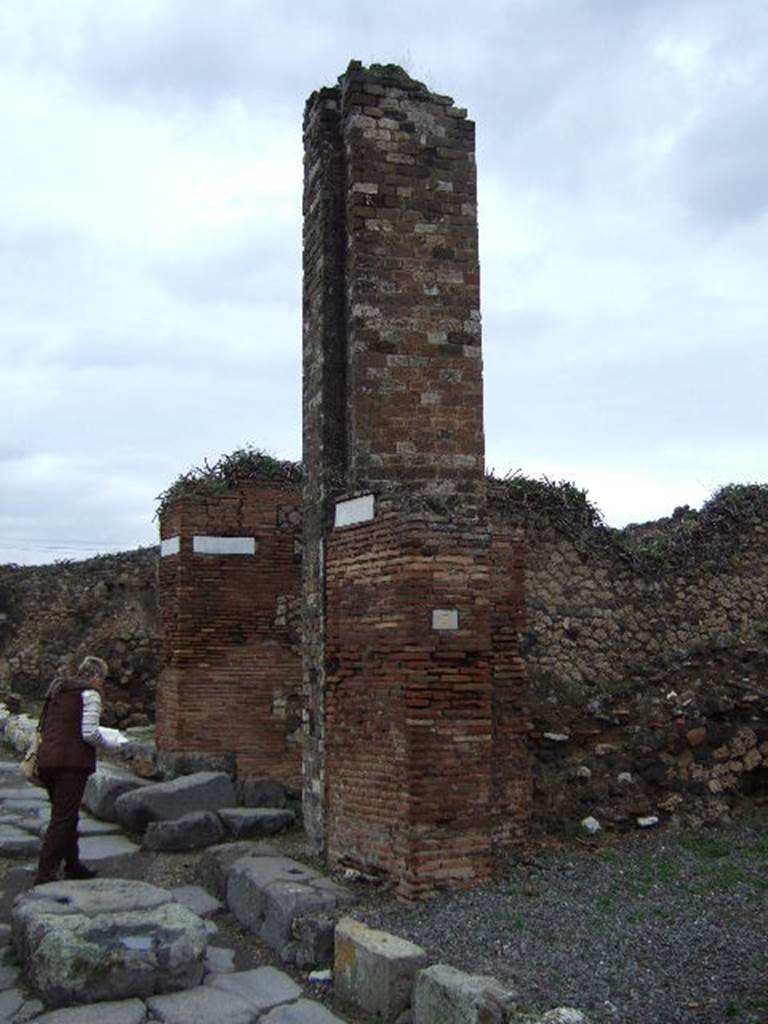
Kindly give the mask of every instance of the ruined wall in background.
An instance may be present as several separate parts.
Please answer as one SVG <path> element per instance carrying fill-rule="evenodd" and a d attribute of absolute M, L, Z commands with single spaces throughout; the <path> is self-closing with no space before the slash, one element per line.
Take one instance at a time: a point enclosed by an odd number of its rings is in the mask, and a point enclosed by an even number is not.
<path fill-rule="evenodd" d="M 85 654 L 94 653 L 106 659 L 110 668 L 103 721 L 107 724 L 124 727 L 147 724 L 153 715 L 159 665 L 160 640 L 157 583 L 158 549 L 148 548 L 131 552 L 45 566 L 0 566 L 0 688 L 18 693 L 32 701 L 41 700 L 51 679 L 60 670 L 73 670 Z"/>
<path fill-rule="evenodd" d="M 768 794 L 768 486 L 725 486 L 698 513 L 684 507 L 668 519 L 620 530 L 606 529 L 576 487 L 519 480 L 492 487 L 492 518 L 525 535 L 527 621 L 521 631 L 522 651 L 530 678 L 529 704 L 534 727 L 528 740 L 534 756 L 533 825 L 550 832 L 589 814 L 609 828 L 633 828 L 642 817 L 681 818 L 693 824 L 718 821 L 741 795 Z"/>
<path fill-rule="evenodd" d="M 164 753 L 235 753 L 238 775 L 267 775 L 286 784 L 298 786 L 301 772 L 301 679 L 300 632 L 301 523 L 300 492 L 296 485 L 254 481 L 244 482 L 211 495 L 194 494 L 167 501 L 161 511 L 160 593 L 163 651 L 156 714 L 157 749 Z"/>

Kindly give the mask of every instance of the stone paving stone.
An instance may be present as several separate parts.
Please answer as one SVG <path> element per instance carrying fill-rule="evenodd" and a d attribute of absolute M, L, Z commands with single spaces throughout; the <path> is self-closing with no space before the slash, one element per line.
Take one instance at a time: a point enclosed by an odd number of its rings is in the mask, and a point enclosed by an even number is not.
<path fill-rule="evenodd" d="M 139 850 L 139 846 L 123 835 L 117 834 L 115 835 L 89 836 L 82 838 L 79 842 L 80 857 L 85 861 L 92 861 L 135 853 Z"/>
<path fill-rule="evenodd" d="M 263 1013 L 280 1004 L 298 1000 L 302 995 L 302 990 L 288 975 L 272 967 L 267 966 L 245 971 L 223 974 L 213 974 L 206 978 L 205 985 L 238 995 L 247 1002 L 255 1011 Z"/>
<path fill-rule="evenodd" d="M 291 827 L 295 824 L 295 816 L 292 811 L 282 809 L 266 808 L 238 808 L 223 808 L 217 813 L 231 834 L 235 837 L 241 839 L 270 836 Z"/>
<path fill-rule="evenodd" d="M 224 909 L 224 904 L 219 900 L 209 894 L 204 887 L 193 885 L 170 888 L 169 890 L 176 899 L 199 916 L 205 918 L 220 912 Z"/>
<path fill-rule="evenodd" d="M 14 987 L 18 980 L 20 972 L 18 967 L 9 965 L 0 965 L 0 990 L 5 990 Z"/>
<path fill-rule="evenodd" d="M 136 999 L 117 1001 L 111 1001 L 87 1005 L 82 1005 L 52 1011 L 35 1018 L 35 1024 L 143 1024 L 146 1018 L 146 1007 L 143 1001 Z"/>
<path fill-rule="evenodd" d="M 24 1002 L 24 995 L 20 990 L 14 989 L 10 989 L 0 992 L 0 1021 L 10 1021 L 15 1013 L 17 1012 Z"/>
<path fill-rule="evenodd" d="M 295 1003 L 277 1007 L 261 1018 L 258 1024 L 346 1024 L 343 1020 L 332 1013 L 320 1004 L 313 1001 L 302 999 Z"/>
<path fill-rule="evenodd" d="M 12 1024 L 24 1024 L 35 1019 L 43 1012 L 45 1008 L 40 1000 L 36 999 L 26 999 L 12 1017 Z"/>
<path fill-rule="evenodd" d="M 31 800 L 39 802 L 46 801 L 48 798 L 45 790 L 35 787 L 26 783 L 23 787 L 12 788 L 0 790 L 0 804 L 9 800 Z"/>
<path fill-rule="evenodd" d="M 149 997 L 147 1005 L 152 1014 L 163 1024 L 254 1024 L 257 1017 L 251 1005 L 237 994 L 206 986 L 166 995 Z"/>
<path fill-rule="evenodd" d="M 234 950 L 209 945 L 207 949 L 204 965 L 207 972 L 214 974 L 221 974 L 234 972 L 235 966 L 235 954 Z"/>
<path fill-rule="evenodd" d="M 15 826 L 3 823 L 0 827 L 0 856 L 9 857 L 25 857 L 36 856 L 39 852 L 41 845 L 40 838 Z"/>
<path fill-rule="evenodd" d="M 118 823 L 106 821 L 100 821 L 81 814 L 79 822 L 78 834 L 81 836 L 106 835 L 115 835 L 121 833 L 121 829 Z"/>

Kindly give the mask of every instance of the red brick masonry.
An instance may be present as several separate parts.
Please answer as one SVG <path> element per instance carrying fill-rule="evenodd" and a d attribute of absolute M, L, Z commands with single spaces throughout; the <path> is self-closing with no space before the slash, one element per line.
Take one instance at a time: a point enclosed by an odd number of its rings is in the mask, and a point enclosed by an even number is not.
<path fill-rule="evenodd" d="M 252 481 L 219 496 L 181 498 L 161 513 L 161 538 L 180 537 L 180 553 L 163 556 L 159 562 L 163 651 L 156 714 L 158 748 L 163 751 L 236 752 L 239 775 L 268 775 L 286 784 L 299 785 L 301 776 L 300 535 L 300 497 L 297 489 Z M 255 554 L 204 554 L 192 552 L 194 536 L 255 538 Z"/>

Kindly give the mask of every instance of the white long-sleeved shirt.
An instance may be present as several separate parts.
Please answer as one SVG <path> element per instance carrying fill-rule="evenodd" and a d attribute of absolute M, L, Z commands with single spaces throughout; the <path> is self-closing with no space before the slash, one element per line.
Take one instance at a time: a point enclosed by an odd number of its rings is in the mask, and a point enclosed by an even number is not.
<path fill-rule="evenodd" d="M 93 746 L 101 746 L 108 750 L 117 750 L 124 744 L 125 738 L 118 730 L 108 729 L 99 725 L 102 705 L 101 697 L 97 690 L 87 689 L 82 691 L 82 709 L 81 732 L 83 740 Z"/>

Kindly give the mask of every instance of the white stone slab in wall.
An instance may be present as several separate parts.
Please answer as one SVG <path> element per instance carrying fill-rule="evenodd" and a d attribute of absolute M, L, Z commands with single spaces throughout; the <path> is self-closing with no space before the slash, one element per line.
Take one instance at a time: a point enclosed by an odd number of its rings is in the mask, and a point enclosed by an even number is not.
<path fill-rule="evenodd" d="M 161 557 L 169 556 L 179 554 L 180 550 L 180 538 L 178 535 L 173 537 L 161 540 L 160 551 Z"/>
<path fill-rule="evenodd" d="M 459 619 L 458 610 L 454 609 L 433 609 L 432 614 L 432 626 L 433 630 L 442 631 L 450 631 L 457 630 L 459 626 Z"/>
<path fill-rule="evenodd" d="M 335 527 L 348 526 L 375 519 L 374 494 L 369 494 L 356 498 L 337 502 L 335 508 Z"/>
<path fill-rule="evenodd" d="M 193 540 L 193 552 L 197 554 L 224 555 L 254 555 L 256 551 L 256 539 L 252 537 L 227 537 L 204 535 L 194 535 Z"/>

